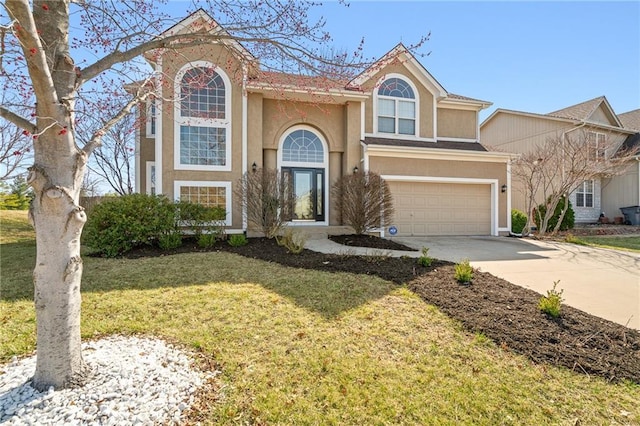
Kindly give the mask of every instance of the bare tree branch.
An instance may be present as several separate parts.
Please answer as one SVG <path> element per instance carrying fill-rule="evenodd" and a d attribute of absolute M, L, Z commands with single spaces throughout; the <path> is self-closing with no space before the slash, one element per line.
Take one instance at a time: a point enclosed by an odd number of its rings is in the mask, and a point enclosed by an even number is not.
<path fill-rule="evenodd" d="M 0 105 L 0 117 L 1 117 L 32 134 L 36 134 L 37 128 L 35 124 L 31 122 L 27 119 Z"/>

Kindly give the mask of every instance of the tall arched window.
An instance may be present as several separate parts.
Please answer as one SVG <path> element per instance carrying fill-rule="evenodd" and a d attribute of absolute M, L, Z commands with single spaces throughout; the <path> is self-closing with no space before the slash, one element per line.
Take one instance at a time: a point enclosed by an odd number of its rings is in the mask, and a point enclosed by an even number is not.
<path fill-rule="evenodd" d="M 177 95 L 175 120 L 176 124 L 176 169 L 205 170 L 230 170 L 231 166 L 230 155 L 231 151 L 230 124 L 230 83 L 226 75 L 218 68 L 204 62 L 200 62 L 186 67 L 177 74 L 175 89 Z"/>
<path fill-rule="evenodd" d="M 318 133 L 308 126 L 296 126 L 284 134 L 280 144 L 279 155 L 279 165 L 283 175 L 283 179 L 290 187 L 289 191 L 292 197 L 292 202 L 290 208 L 290 215 L 292 220 L 298 222 L 321 222 L 325 221 L 327 177 L 326 171 L 328 155 L 326 143 Z"/>
<path fill-rule="evenodd" d="M 377 91 L 377 132 L 382 133 L 409 135 L 416 135 L 416 96 L 414 91 L 410 84 L 401 78 L 395 77 L 391 77 L 383 81 Z"/>

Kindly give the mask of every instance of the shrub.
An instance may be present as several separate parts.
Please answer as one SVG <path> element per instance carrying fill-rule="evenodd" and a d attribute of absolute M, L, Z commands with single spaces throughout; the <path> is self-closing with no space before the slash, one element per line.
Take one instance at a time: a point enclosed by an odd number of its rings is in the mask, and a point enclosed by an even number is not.
<path fill-rule="evenodd" d="M 473 268 L 471 267 L 468 259 L 464 259 L 459 263 L 455 265 L 455 274 L 454 276 L 457 281 L 461 283 L 471 283 L 473 276 Z"/>
<path fill-rule="evenodd" d="M 198 235 L 197 239 L 197 243 L 199 247 L 205 248 L 209 248 L 213 246 L 219 238 L 218 234 L 214 233 L 202 233 Z"/>
<path fill-rule="evenodd" d="M 105 199 L 105 201 L 95 206 L 84 227 L 83 242 L 104 256 L 114 257 L 126 252 L 137 246 L 154 244 L 162 236 L 176 232 L 175 210 L 174 204 L 164 196 L 154 196 L 143 194 L 131 194 L 123 196 Z"/>
<path fill-rule="evenodd" d="M 553 231 L 559 219 L 565 204 L 565 197 L 562 196 L 556 206 L 553 214 L 548 221 L 545 232 L 549 232 Z M 561 231 L 565 231 L 574 227 L 575 221 L 575 214 L 570 201 L 569 200 L 567 211 L 564 216 L 559 229 Z M 534 220 L 537 228 L 540 230 L 546 214 L 546 204 L 539 204 L 534 215 Z"/>
<path fill-rule="evenodd" d="M 556 287 L 560 280 L 555 281 L 552 289 L 547 291 L 547 295 L 540 298 L 538 305 L 538 307 L 541 311 L 554 318 L 560 317 L 561 305 L 563 301 L 562 297 L 563 290 L 557 291 Z"/>
<path fill-rule="evenodd" d="M 230 236 L 228 240 L 228 244 L 234 247 L 244 246 L 249 242 L 244 234 L 234 234 Z"/>
<path fill-rule="evenodd" d="M 182 201 L 177 201 L 176 206 L 177 214 L 180 225 L 185 227 L 190 230 L 196 237 L 205 231 L 221 232 L 217 229 L 222 229 L 222 222 L 226 217 L 226 212 L 224 208 L 220 207 L 208 207 L 200 204 Z"/>
<path fill-rule="evenodd" d="M 307 239 L 307 235 L 301 232 L 290 229 L 286 229 L 282 236 L 276 238 L 277 243 L 281 246 L 284 246 L 289 252 L 293 254 L 297 254 L 301 253 L 304 248 Z"/>
<path fill-rule="evenodd" d="M 262 231 L 267 238 L 273 238 L 280 234 L 285 227 L 288 220 L 290 220 L 292 207 L 295 203 L 295 197 L 292 191 L 290 175 L 281 174 L 278 170 L 270 169 L 261 169 L 245 173 L 238 183 L 235 193 L 242 202 L 247 214 L 247 221 L 252 225 Z"/>
<path fill-rule="evenodd" d="M 423 246 L 422 250 L 422 254 L 423 255 L 418 258 L 418 264 L 419 264 L 424 267 L 428 267 L 432 264 L 433 260 L 432 258 L 428 256 L 428 254 L 429 248 Z"/>
<path fill-rule="evenodd" d="M 511 231 L 516 234 L 522 234 L 522 233 L 527 222 L 527 215 L 523 212 L 514 208 L 511 212 Z"/>
<path fill-rule="evenodd" d="M 336 202 L 336 208 L 342 216 L 342 221 L 354 229 L 355 234 L 363 234 L 373 228 L 378 228 L 391 223 L 394 211 L 391 193 L 386 181 L 377 174 L 372 172 L 357 172 L 352 174 L 344 175 L 332 186 L 332 194 Z"/>
<path fill-rule="evenodd" d="M 178 231 L 173 231 L 166 234 L 159 236 L 158 241 L 158 246 L 163 250 L 171 250 L 180 247 L 182 244 L 182 236 Z"/>

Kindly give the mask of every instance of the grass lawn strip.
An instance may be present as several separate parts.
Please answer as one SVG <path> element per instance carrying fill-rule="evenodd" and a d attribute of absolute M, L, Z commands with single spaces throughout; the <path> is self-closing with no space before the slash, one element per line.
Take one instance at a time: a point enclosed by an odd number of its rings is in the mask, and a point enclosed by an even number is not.
<path fill-rule="evenodd" d="M 119 333 L 161 336 L 199 351 L 205 361 L 222 368 L 221 382 L 201 395 L 197 410 L 193 411 L 189 420 L 223 424 L 546 424 L 574 424 L 577 419 L 584 424 L 633 424 L 640 421 L 640 386 L 627 382 L 613 383 L 543 364 L 535 364 L 496 345 L 482 333 L 472 333 L 405 288 L 374 276 L 293 268 L 231 254 L 214 252 L 134 259 L 102 259 L 86 257 L 83 284 L 83 339 Z M 2 299 L 0 303 L 0 362 L 34 351 L 35 325 L 30 276 L 35 254 L 34 244 L 11 244 L 2 245 Z"/>

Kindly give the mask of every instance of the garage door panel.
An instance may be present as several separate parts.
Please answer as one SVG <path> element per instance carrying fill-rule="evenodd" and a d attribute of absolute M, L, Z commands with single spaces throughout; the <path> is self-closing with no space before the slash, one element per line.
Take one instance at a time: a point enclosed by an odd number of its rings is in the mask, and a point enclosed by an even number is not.
<path fill-rule="evenodd" d="M 396 212 L 394 225 L 398 228 L 398 235 L 487 235 L 491 233 L 491 196 L 489 184 L 430 183 L 422 182 L 389 182 L 395 205 Z"/>

